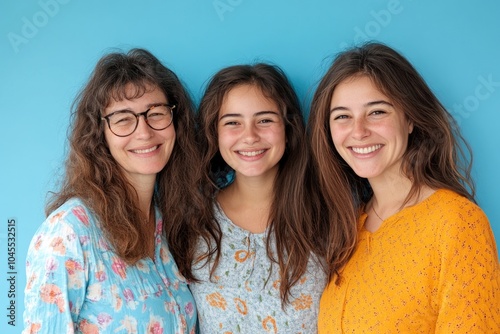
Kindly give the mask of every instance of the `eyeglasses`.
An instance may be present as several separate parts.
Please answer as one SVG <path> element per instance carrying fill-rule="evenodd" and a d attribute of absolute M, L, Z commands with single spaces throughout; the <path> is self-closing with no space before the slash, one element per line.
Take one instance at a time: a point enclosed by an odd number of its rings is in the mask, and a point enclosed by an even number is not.
<path fill-rule="evenodd" d="M 144 116 L 145 121 L 149 127 L 155 130 L 163 130 L 170 126 L 173 120 L 173 110 L 177 105 L 161 104 L 153 105 L 147 110 L 138 114 L 128 110 L 122 110 L 114 112 L 101 118 L 102 120 L 106 120 L 110 131 L 117 136 L 124 137 L 131 135 L 136 129 L 138 125 L 140 116 Z"/>

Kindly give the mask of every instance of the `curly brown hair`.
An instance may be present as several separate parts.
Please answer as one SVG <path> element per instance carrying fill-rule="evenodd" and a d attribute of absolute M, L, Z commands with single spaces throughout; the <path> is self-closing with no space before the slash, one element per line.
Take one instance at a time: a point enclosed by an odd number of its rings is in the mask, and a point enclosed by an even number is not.
<path fill-rule="evenodd" d="M 195 143 L 193 105 L 187 92 L 176 75 L 149 52 L 143 49 L 133 49 L 126 53 L 119 52 L 107 54 L 99 60 L 89 80 L 74 102 L 69 140 L 69 153 L 66 161 L 64 178 L 59 192 L 53 193 L 46 207 L 47 215 L 69 199 L 75 197 L 81 199 L 99 219 L 102 230 L 118 255 L 125 261 L 132 264 L 147 255 L 147 243 L 142 241 L 150 237 L 151 231 L 144 231 L 136 191 L 129 183 L 108 149 L 104 136 L 105 121 L 101 120 L 102 113 L 112 100 L 134 99 L 153 89 L 158 88 L 164 93 L 169 103 L 176 105 L 173 123 L 176 133 L 176 141 L 168 163 L 158 174 L 153 201 L 162 210 L 164 222 L 164 232 L 177 227 L 192 217 L 193 207 L 199 194 L 194 183 L 198 170 L 196 166 L 198 154 Z M 125 89 L 131 84 L 134 88 L 131 93 Z"/>

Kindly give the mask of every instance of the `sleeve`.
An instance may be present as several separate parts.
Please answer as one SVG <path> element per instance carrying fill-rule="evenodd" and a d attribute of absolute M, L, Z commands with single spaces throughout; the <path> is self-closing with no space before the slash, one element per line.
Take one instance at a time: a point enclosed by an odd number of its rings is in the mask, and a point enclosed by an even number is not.
<path fill-rule="evenodd" d="M 497 250 L 493 234 L 488 219 L 481 209 L 472 203 L 465 203 L 459 207 L 457 211 L 444 221 L 438 240 L 439 258 L 440 264 L 439 283 L 437 287 L 438 315 L 436 327 L 436 333 L 500 333 L 500 269 Z"/>
<path fill-rule="evenodd" d="M 83 236 L 76 233 L 74 229 L 67 221 L 67 216 L 62 212 L 50 216 L 41 226 L 33 238 L 29 247 L 27 256 L 26 269 L 27 284 L 25 290 L 24 333 L 72 333 L 85 297 L 87 276 L 87 266 L 81 241 Z"/>

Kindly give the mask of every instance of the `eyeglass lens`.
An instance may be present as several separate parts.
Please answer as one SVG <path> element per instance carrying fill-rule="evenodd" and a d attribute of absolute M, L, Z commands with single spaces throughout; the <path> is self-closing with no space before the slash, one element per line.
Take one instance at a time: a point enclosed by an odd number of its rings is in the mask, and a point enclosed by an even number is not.
<path fill-rule="evenodd" d="M 107 118 L 110 130 L 117 136 L 127 136 L 133 133 L 137 127 L 140 115 L 144 115 L 147 124 L 154 130 L 162 130 L 168 127 L 171 123 L 173 118 L 172 115 L 172 108 L 165 105 L 159 105 L 151 108 L 145 112 L 137 114 L 131 111 L 122 111 L 112 114 Z"/>

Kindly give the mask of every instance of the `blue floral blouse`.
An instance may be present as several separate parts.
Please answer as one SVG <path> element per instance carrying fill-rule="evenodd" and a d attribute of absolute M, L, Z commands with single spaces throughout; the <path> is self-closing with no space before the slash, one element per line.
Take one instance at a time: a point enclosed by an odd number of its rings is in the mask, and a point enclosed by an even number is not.
<path fill-rule="evenodd" d="M 99 228 L 97 218 L 77 199 L 71 199 L 50 215 L 39 228 L 32 240 L 27 254 L 27 285 L 25 291 L 24 333 L 169 333 L 190 334 L 196 331 L 197 314 L 193 298 L 169 251 L 165 240 L 162 236 L 162 221 L 160 213 L 156 210 L 155 252 L 154 261 L 150 258 L 142 259 L 132 266 L 127 264 L 117 256 Z"/>
<path fill-rule="evenodd" d="M 215 215 L 223 234 L 221 242 L 221 255 L 219 264 L 210 281 L 210 265 L 203 266 L 203 260 L 194 266 L 194 275 L 202 281 L 190 285 L 196 301 L 199 317 L 200 332 L 204 334 L 212 334 L 216 333 L 231 334 L 241 333 L 248 334 L 268 333 L 307 334 L 316 334 L 320 298 L 326 284 L 326 276 L 315 257 L 311 257 L 306 272 L 291 290 L 290 302 L 283 310 L 279 290 L 280 284 L 278 264 L 271 262 L 266 250 L 267 232 L 255 234 L 243 229 L 236 225 L 227 217 L 219 206 L 214 204 Z M 200 255 L 206 251 L 206 245 L 200 241 L 199 246 Z M 271 247 L 275 247 L 274 238 Z"/>

